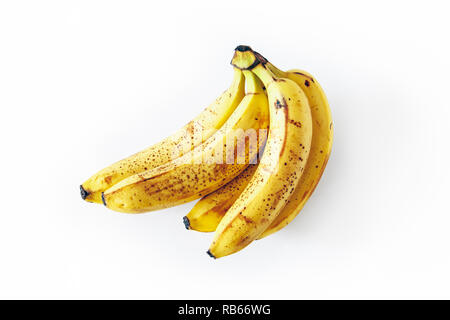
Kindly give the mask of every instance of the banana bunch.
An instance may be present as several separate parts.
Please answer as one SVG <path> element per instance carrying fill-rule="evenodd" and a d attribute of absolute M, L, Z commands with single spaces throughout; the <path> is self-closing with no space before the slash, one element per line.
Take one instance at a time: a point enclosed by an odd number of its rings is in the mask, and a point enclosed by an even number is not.
<path fill-rule="evenodd" d="M 82 199 L 90 202 L 101 203 L 112 210 L 128 213 L 141 213 L 169 207 L 200 199 L 183 220 L 187 229 L 205 232 L 215 232 L 213 240 L 207 253 L 214 258 L 226 256 L 241 250 L 252 242 L 278 231 L 291 222 L 301 210 L 319 182 L 330 155 L 333 137 L 333 128 L 331 114 L 325 94 L 316 79 L 305 71 L 299 70 L 282 71 L 248 46 L 237 46 L 231 63 L 234 69 L 234 76 L 231 86 L 198 116 L 166 139 L 142 151 L 115 163 L 95 174 L 80 186 Z"/>

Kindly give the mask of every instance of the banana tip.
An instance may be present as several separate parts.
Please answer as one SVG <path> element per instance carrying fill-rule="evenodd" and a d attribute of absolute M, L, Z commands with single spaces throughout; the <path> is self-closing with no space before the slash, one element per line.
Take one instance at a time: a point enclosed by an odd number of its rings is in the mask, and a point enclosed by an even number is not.
<path fill-rule="evenodd" d="M 80 188 L 81 198 L 84 200 L 88 197 L 90 193 L 84 189 L 82 185 L 80 185 Z"/>
<path fill-rule="evenodd" d="M 102 201 L 105 206 L 107 206 L 106 203 L 105 197 L 103 192 L 102 191 L 101 197 Z"/>
<path fill-rule="evenodd" d="M 240 45 L 236 47 L 235 50 L 237 51 L 244 52 L 248 51 L 252 51 L 251 47 L 246 45 Z"/>
<path fill-rule="evenodd" d="M 190 222 L 187 216 L 184 216 L 183 218 L 183 222 L 186 229 L 189 230 L 190 228 Z"/>
<path fill-rule="evenodd" d="M 216 259 L 216 258 L 210 251 L 209 249 L 206 253 L 211 257 L 211 258 Z"/>

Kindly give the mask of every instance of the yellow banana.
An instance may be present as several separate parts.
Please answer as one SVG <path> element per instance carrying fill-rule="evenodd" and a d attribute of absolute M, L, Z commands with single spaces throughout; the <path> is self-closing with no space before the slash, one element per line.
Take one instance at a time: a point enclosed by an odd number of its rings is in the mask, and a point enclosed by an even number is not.
<path fill-rule="evenodd" d="M 222 127 L 206 141 L 188 153 L 161 166 L 129 177 L 119 182 L 104 192 L 102 197 L 105 205 L 112 210 L 130 213 L 138 213 L 170 207 L 196 199 L 216 190 L 231 180 L 245 169 L 252 160 L 257 158 L 260 148 L 264 145 L 266 137 L 265 133 L 269 123 L 269 114 L 266 95 L 252 72 L 244 71 L 247 93 L 239 105 Z M 225 154 L 219 150 L 226 150 Z M 262 129 L 264 134 L 259 134 Z"/>
<path fill-rule="evenodd" d="M 294 192 L 286 205 L 277 217 L 259 238 L 262 238 L 281 229 L 292 221 L 300 211 L 313 192 L 319 181 L 326 166 L 331 150 L 333 139 L 333 129 L 331 113 L 326 96 L 317 80 L 310 74 L 305 71 L 296 69 L 283 72 L 267 61 L 266 66 L 278 77 L 291 79 L 297 83 L 305 93 L 310 104 L 313 126 L 313 133 L 309 157 L 303 174 Z M 214 232 L 224 215 L 245 188 L 256 170 L 257 165 L 250 165 L 245 171 L 223 187 L 204 197 L 198 202 L 184 219 L 186 227 L 193 230 L 204 232 Z"/>
<path fill-rule="evenodd" d="M 90 202 L 102 203 L 101 193 L 120 181 L 126 178 L 139 173 L 156 168 L 188 152 L 205 141 L 210 137 L 222 126 L 244 97 L 244 79 L 241 71 L 235 68 L 233 81 L 230 87 L 209 106 L 195 118 L 175 133 L 162 141 L 142 151 L 115 163 L 92 176 L 80 186 L 81 194 L 82 198 Z M 197 138 L 195 130 L 201 130 L 201 136 Z"/>
<path fill-rule="evenodd" d="M 276 77 L 266 66 L 266 60 L 246 46 L 238 46 L 236 50 L 232 62 L 235 67 L 247 70 L 252 70 L 262 81 L 265 85 L 269 101 L 270 123 L 269 133 L 263 155 L 257 168 L 251 180 L 245 189 L 227 212 L 217 227 L 213 241 L 207 253 L 212 257 L 217 258 L 237 252 L 245 247 L 261 235 L 274 220 L 284 207 L 295 188 L 301 176 L 307 161 L 312 137 L 312 122 L 310 108 L 307 97 L 295 82 L 289 79 Z"/>
<path fill-rule="evenodd" d="M 309 157 L 303 174 L 298 184 L 285 207 L 272 223 L 259 237 L 259 239 L 263 238 L 280 230 L 291 222 L 297 216 L 315 189 L 324 171 L 331 152 L 333 140 L 333 126 L 331 113 L 327 99 L 325 94 L 319 83 L 307 72 L 300 70 L 291 70 L 287 72 L 283 72 L 272 65 L 268 67 L 277 75 L 281 77 L 286 77 L 296 82 L 305 93 L 309 100 L 313 122 L 313 133 Z"/>
<path fill-rule="evenodd" d="M 217 226 L 227 211 L 237 199 L 253 176 L 257 168 L 257 164 L 250 164 L 241 174 L 225 185 L 212 193 L 205 196 L 200 200 L 196 204 L 188 214 L 183 219 L 186 228 L 202 232 L 211 232 L 215 231 Z"/>

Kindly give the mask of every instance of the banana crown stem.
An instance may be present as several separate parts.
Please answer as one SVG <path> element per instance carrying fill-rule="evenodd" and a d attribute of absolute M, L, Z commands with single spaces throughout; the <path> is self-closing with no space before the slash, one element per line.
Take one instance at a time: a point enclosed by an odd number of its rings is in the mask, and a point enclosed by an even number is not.
<path fill-rule="evenodd" d="M 258 59 L 258 57 L 255 53 L 250 47 L 246 46 L 238 46 L 235 50 L 234 56 L 233 57 L 231 63 L 234 67 L 239 69 L 242 70 L 251 70 L 257 65 L 261 63 L 260 59 Z"/>
<path fill-rule="evenodd" d="M 254 51 L 248 46 L 238 46 L 235 50 L 231 63 L 234 67 L 243 70 L 243 71 L 250 70 L 256 74 L 264 84 L 267 87 L 270 82 L 276 80 L 276 77 L 269 68 L 265 66 L 270 63 L 263 56 L 258 53 Z M 277 69 L 273 66 L 273 70 L 278 70 L 281 74 L 281 71 Z"/>

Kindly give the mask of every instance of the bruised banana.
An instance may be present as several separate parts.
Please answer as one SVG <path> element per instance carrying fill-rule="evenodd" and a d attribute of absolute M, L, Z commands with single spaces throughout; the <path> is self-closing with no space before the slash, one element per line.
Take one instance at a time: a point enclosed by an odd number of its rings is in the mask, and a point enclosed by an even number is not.
<path fill-rule="evenodd" d="M 212 244 L 207 252 L 212 258 L 217 258 L 232 254 L 243 249 L 262 234 L 276 218 L 286 204 L 290 196 L 293 192 L 304 170 L 308 157 L 312 136 L 312 121 L 310 107 L 307 97 L 297 84 L 289 79 L 276 77 L 266 65 L 266 60 L 246 46 L 238 46 L 236 50 L 232 62 L 235 67 L 245 70 L 252 70 L 264 84 L 268 95 L 270 119 L 269 133 L 263 154 L 256 170 L 249 183 L 222 219 L 217 227 Z"/>
<path fill-rule="evenodd" d="M 317 80 L 307 72 L 295 69 L 284 72 L 267 62 L 266 66 L 278 77 L 291 79 L 299 85 L 306 95 L 310 104 L 313 126 L 313 133 L 309 157 L 303 174 L 294 192 L 285 207 L 273 222 L 259 238 L 261 238 L 280 230 L 295 218 L 311 195 L 318 183 L 326 166 L 331 150 L 333 139 L 333 129 L 331 113 L 326 96 Z M 215 231 L 223 216 L 246 187 L 256 169 L 256 165 L 250 165 L 243 173 L 223 187 L 199 200 L 193 208 L 184 219 L 186 227 L 193 230 L 204 232 L 210 232 Z"/>
<path fill-rule="evenodd" d="M 102 196 L 103 202 L 110 209 L 121 212 L 132 213 L 140 213 L 169 207 L 185 203 L 199 198 L 218 189 L 238 175 L 252 162 L 256 160 L 259 153 L 266 140 L 266 135 L 269 122 L 269 111 L 267 98 L 259 81 L 251 71 L 244 71 L 247 93 L 239 105 L 220 129 L 202 144 L 180 157 L 158 167 L 129 177 L 119 182 L 104 192 Z"/>
<path fill-rule="evenodd" d="M 233 81 L 230 87 L 209 106 L 196 117 L 187 124 L 172 135 L 158 143 L 144 150 L 129 157 L 119 161 L 100 171 L 91 177 L 80 186 L 81 194 L 82 198 L 89 202 L 102 203 L 101 194 L 106 190 L 122 180 L 133 175 L 152 169 L 156 168 L 188 152 L 208 139 L 222 126 L 239 104 L 244 96 L 244 77 L 240 70 L 235 68 Z M 202 130 L 202 136 L 197 137 L 196 131 Z"/>

